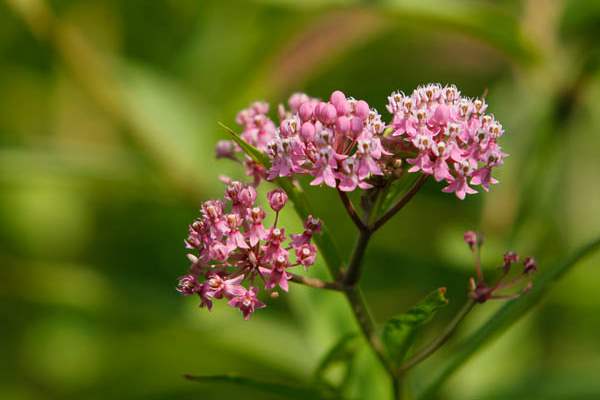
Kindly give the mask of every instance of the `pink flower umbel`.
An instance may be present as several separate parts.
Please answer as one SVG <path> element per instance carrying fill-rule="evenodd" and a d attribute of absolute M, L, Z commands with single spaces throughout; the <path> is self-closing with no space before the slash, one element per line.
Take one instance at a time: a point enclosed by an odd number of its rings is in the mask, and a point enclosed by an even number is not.
<path fill-rule="evenodd" d="M 442 87 L 438 84 L 430 84 L 417 88 L 410 96 L 397 91 L 388 98 L 388 109 L 393 115 L 391 142 L 396 141 L 410 146 L 416 157 L 406 160 L 414 166 L 408 172 L 421 172 L 427 175 L 433 175 L 437 181 L 446 181 L 447 185 L 442 191 L 454 193 L 460 199 L 464 199 L 466 195 L 478 193 L 468 185 L 482 186 L 485 191 L 489 191 L 489 185 L 499 182 L 491 176 L 492 168 L 501 165 L 505 155 L 496 141 L 504 132 L 502 127 L 491 114 L 486 114 L 487 105 L 483 99 L 469 99 L 461 96 L 457 88 L 453 86 Z"/>
<path fill-rule="evenodd" d="M 306 220 L 304 233 L 287 236 L 284 228 L 277 227 L 277 217 L 272 226 L 267 229 L 264 225 L 266 214 L 264 209 L 256 205 L 257 191 L 251 186 L 235 181 L 229 181 L 223 200 L 211 200 L 202 204 L 200 217 L 190 225 L 188 237 L 185 242 L 187 248 L 194 250 L 197 254 L 189 254 L 188 258 L 192 263 L 188 274 L 180 278 L 177 290 L 184 295 L 198 295 L 201 301 L 200 306 L 211 309 L 214 300 L 229 299 L 228 304 L 241 310 L 246 320 L 254 311 L 265 306 L 257 297 L 259 293 L 257 284 L 261 284 L 268 293 L 278 287 L 285 291 L 288 290 L 289 269 L 301 266 L 306 267 L 314 264 L 316 256 L 316 247 L 310 243 L 313 235 L 320 230 L 320 222 L 311 216 Z M 269 205 L 278 214 L 285 206 L 288 197 L 284 191 L 277 189 L 268 194 Z M 294 261 L 290 262 L 289 253 L 293 248 Z M 245 282 L 250 285 L 248 289 L 244 286 Z"/>

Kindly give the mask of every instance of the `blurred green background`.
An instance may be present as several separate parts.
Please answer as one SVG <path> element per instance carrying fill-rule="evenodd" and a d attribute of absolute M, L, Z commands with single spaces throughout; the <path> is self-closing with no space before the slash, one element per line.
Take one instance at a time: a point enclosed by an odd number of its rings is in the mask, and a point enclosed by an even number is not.
<path fill-rule="evenodd" d="M 234 373 L 281 382 L 307 382 L 320 358 L 339 337 L 356 330 L 342 295 L 297 286 L 245 322 L 236 310 L 218 306 L 212 313 L 198 309 L 196 299 L 180 298 L 174 289 L 176 278 L 188 268 L 182 241 L 201 201 L 221 194 L 220 174 L 243 177 L 235 164 L 213 160 L 213 145 L 224 136 L 216 121 L 233 126 L 235 113 L 255 98 L 280 103 L 296 89 L 324 98 L 335 88 L 368 101 L 384 113 L 387 94 L 396 89 L 410 91 L 419 84 L 434 81 L 457 84 L 464 94 L 476 96 L 488 91 L 490 109 L 507 129 L 502 142 L 510 156 L 497 174 L 501 182 L 489 193 L 459 201 L 431 181 L 410 205 L 375 237 L 369 251 L 362 287 L 379 323 L 406 309 L 435 287 L 447 286 L 451 305 L 440 314 L 419 341 L 424 341 L 449 320 L 464 300 L 472 265 L 461 232 L 478 228 L 487 234 L 483 257 L 489 269 L 497 265 L 505 248 L 536 256 L 542 270 L 600 232 L 600 1 L 568 0 L 439 1 L 261 0 L 254 1 L 192 0 L 10 0 L 0 3 L 0 399 L 164 399 L 281 398 L 227 384 L 208 385 L 184 381 L 182 374 Z M 600 256 L 582 262 L 559 283 L 541 305 L 460 369 L 440 390 L 439 399 L 600 399 Z M 355 398 L 379 399 L 388 397 L 389 383 L 367 349 L 357 355 L 348 392 Z M 347 255 L 355 233 L 332 190 L 310 190 L 312 202 L 335 235 L 342 253 Z M 416 370 L 411 383 L 418 388 L 452 350 L 452 344 Z M 458 335 L 468 333 L 500 305 L 485 304 L 470 315 Z M 289 208 L 284 222 L 299 228 L 300 224 Z M 312 272 L 325 276 L 325 266 L 317 263 Z"/>

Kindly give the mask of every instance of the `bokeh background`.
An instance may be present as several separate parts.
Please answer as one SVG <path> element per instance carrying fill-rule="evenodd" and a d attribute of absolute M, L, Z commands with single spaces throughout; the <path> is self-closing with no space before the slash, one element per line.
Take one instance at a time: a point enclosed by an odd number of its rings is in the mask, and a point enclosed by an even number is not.
<path fill-rule="evenodd" d="M 431 181 L 408 208 L 377 234 L 368 252 L 363 287 L 378 322 L 406 309 L 435 287 L 447 286 L 450 303 L 419 340 L 424 341 L 450 319 L 466 297 L 466 283 L 473 270 L 461 232 L 474 228 L 486 232 L 485 264 L 492 269 L 506 248 L 537 256 L 542 270 L 600 232 L 600 2 L 592 0 L 415 1 L 289 0 L 79 0 L 10 0 L 0 2 L 0 398 L 7 400 L 68 399 L 163 399 L 282 398 L 230 384 L 200 384 L 182 380 L 183 373 L 206 374 L 233 373 L 280 382 L 308 382 L 320 358 L 343 334 L 357 330 L 341 295 L 297 286 L 245 323 L 235 310 L 220 306 L 211 313 L 197 308 L 197 300 L 179 297 L 174 289 L 176 278 L 188 268 L 182 241 L 201 201 L 221 194 L 220 174 L 243 177 L 236 165 L 213 159 L 214 143 L 225 136 L 217 121 L 233 126 L 235 113 L 256 98 L 279 104 L 294 90 L 325 98 L 334 88 L 366 100 L 383 112 L 387 94 L 432 81 L 457 84 L 464 94 L 476 97 L 487 91 L 490 108 L 508 131 L 502 142 L 510 156 L 497 174 L 501 182 L 491 192 L 459 201 Z M 441 399 L 600 399 L 600 259 L 597 255 L 576 266 L 536 308 L 455 373 L 436 396 Z M 390 385 L 367 349 L 357 354 L 348 391 L 353 398 L 386 399 Z M 343 254 L 347 255 L 355 233 L 332 190 L 310 190 L 311 200 L 332 231 Z M 418 387 L 453 350 L 452 344 L 416 370 L 411 383 Z M 495 303 L 475 309 L 458 334 L 464 336 L 500 306 Z M 287 224 L 301 226 L 290 208 L 284 217 Z M 323 264 L 316 265 L 313 274 L 326 276 Z"/>

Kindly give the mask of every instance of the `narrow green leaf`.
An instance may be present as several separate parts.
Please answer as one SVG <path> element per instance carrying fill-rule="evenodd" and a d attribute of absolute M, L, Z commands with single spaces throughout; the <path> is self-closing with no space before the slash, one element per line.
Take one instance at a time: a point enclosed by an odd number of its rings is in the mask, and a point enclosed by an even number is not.
<path fill-rule="evenodd" d="M 443 0 L 379 0 L 378 5 L 389 17 L 419 24 L 433 25 L 440 29 L 451 31 L 457 31 L 480 40 L 485 43 L 498 49 L 516 61 L 525 64 L 531 63 L 539 57 L 532 43 L 526 39 L 518 17 L 515 13 L 507 12 L 505 8 L 489 3 L 476 2 L 471 0 L 463 0 L 450 2 Z"/>
<path fill-rule="evenodd" d="M 360 344 L 360 336 L 356 333 L 350 333 L 341 337 L 339 341 L 326 353 L 314 372 L 315 380 L 322 383 L 329 383 L 326 376 L 329 371 L 334 367 L 341 364 L 345 369 L 345 375 L 347 375 L 350 370 L 352 361 Z"/>
<path fill-rule="evenodd" d="M 281 396 L 286 399 L 297 399 L 301 400 L 310 399 L 342 399 L 339 395 L 330 389 L 306 385 L 286 384 L 264 381 L 246 377 L 229 374 L 224 375 L 208 375 L 202 376 L 184 375 L 185 378 L 191 381 L 210 384 L 216 384 L 220 383 L 228 385 L 237 385 L 258 390 L 263 392 Z"/>
<path fill-rule="evenodd" d="M 368 10 L 387 18 L 392 22 L 391 26 L 410 23 L 420 26 L 434 26 L 441 31 L 460 32 L 478 40 L 501 51 L 512 59 L 522 64 L 528 64 L 539 58 L 539 52 L 526 36 L 520 23 L 520 19 L 516 12 L 509 12 L 506 7 L 488 2 L 469 0 L 376 0 L 369 3 Z M 366 2 L 359 0 L 338 0 L 304 1 L 282 0 L 261 0 L 262 2 L 297 8 L 307 8 L 320 9 L 334 6 L 347 5 L 359 5 Z M 381 20 L 382 24 L 387 21 Z"/>
<path fill-rule="evenodd" d="M 536 279 L 532 290 L 517 300 L 508 302 L 499 310 L 476 331 L 463 341 L 452 354 L 451 358 L 442 366 L 441 371 L 418 398 L 428 398 L 435 394 L 442 384 L 472 356 L 477 351 L 511 326 L 535 306 L 560 278 L 582 259 L 600 248 L 600 238 L 597 238 L 579 249 L 569 257 L 543 273 Z"/>
<path fill-rule="evenodd" d="M 269 157 L 255 147 L 243 140 L 240 135 L 230 128 L 224 124 L 220 122 L 217 123 L 224 128 L 234 141 L 241 147 L 244 152 L 256 162 L 262 165 L 267 168 L 271 167 L 270 166 L 270 162 Z"/>
<path fill-rule="evenodd" d="M 382 340 L 387 350 L 388 355 L 391 361 L 398 365 L 402 362 L 406 354 L 412 345 L 420 328 L 430 320 L 439 309 L 447 305 L 448 301 L 445 296 L 446 288 L 439 288 L 427 296 L 420 302 L 405 313 L 391 318 L 385 325 L 382 334 Z"/>

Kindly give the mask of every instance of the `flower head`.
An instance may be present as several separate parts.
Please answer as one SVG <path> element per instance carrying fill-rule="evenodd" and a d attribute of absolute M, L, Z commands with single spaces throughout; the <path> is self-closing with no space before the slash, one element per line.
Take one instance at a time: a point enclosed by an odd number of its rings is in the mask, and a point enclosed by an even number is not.
<path fill-rule="evenodd" d="M 199 295 L 202 307 L 211 308 L 215 299 L 229 299 L 228 304 L 241 310 L 246 320 L 254 310 L 266 306 L 256 298 L 259 291 L 255 285 L 257 281 L 262 281 L 264 289 L 269 292 L 279 286 L 283 291 L 288 291 L 289 269 L 299 266 L 307 267 L 315 263 L 316 247 L 310 243 L 313 235 L 320 229 L 320 222 L 311 216 L 306 220 L 304 233 L 296 235 L 287 235 L 284 228 L 280 228 L 275 225 L 267 228 L 263 225 L 267 214 L 264 209 L 256 205 L 257 194 L 254 187 L 235 181 L 229 181 L 223 200 L 210 200 L 202 204 L 200 217 L 190 225 L 186 246 L 197 253 L 188 255 L 191 264 L 189 273 L 180 278 L 177 290 L 184 295 Z M 284 191 L 276 190 L 269 193 L 269 205 L 278 213 L 285 205 L 287 198 Z M 296 236 L 302 237 L 301 241 L 295 240 Z M 252 285 L 246 288 L 245 283 Z"/>

